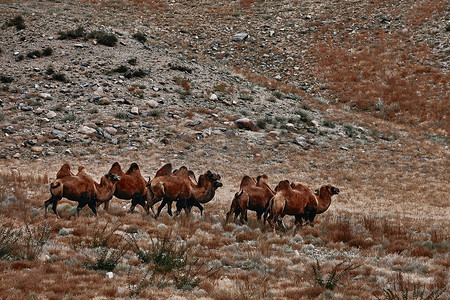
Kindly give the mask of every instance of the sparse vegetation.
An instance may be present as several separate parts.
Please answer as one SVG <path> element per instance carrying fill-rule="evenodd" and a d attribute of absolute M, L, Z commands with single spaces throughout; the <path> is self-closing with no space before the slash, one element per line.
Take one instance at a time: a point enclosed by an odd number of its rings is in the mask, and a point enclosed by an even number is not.
<path fill-rule="evenodd" d="M 131 36 L 133 37 L 133 38 L 142 43 L 145 43 L 147 40 L 147 38 L 145 34 L 141 32 L 137 32 Z"/>
<path fill-rule="evenodd" d="M 318 260 L 316 258 L 316 264 L 312 266 L 314 277 L 315 283 L 319 286 L 325 288 L 329 290 L 334 290 L 337 286 L 340 280 L 351 271 L 359 267 L 358 265 L 353 265 L 352 263 L 348 263 L 348 266 L 338 271 L 339 268 L 347 262 L 343 261 L 338 264 L 332 269 L 331 273 L 326 276 L 322 273 L 322 269 Z"/>
<path fill-rule="evenodd" d="M 14 77 L 2 75 L 0 77 L 0 82 L 3 83 L 9 83 L 13 82 L 14 79 L 12 78 Z"/>
<path fill-rule="evenodd" d="M 71 82 L 70 81 L 70 79 L 63 73 L 52 73 L 52 79 L 58 81 L 65 83 Z"/>
<path fill-rule="evenodd" d="M 19 15 L 15 17 L 6 22 L 5 21 L 4 27 L 16 27 L 17 30 L 21 30 L 26 28 L 25 23 L 25 21 L 21 15 Z"/>
<path fill-rule="evenodd" d="M 59 36 L 58 39 L 62 40 L 69 39 L 74 39 L 83 38 L 87 35 L 86 34 L 84 27 L 80 26 L 75 29 L 71 30 L 63 31 L 58 32 Z"/>
<path fill-rule="evenodd" d="M 99 44 L 111 47 L 114 47 L 116 44 L 118 40 L 116 36 L 114 34 L 105 32 L 106 31 L 94 31 L 90 33 L 89 32 L 88 38 L 91 38 L 96 39 Z"/>

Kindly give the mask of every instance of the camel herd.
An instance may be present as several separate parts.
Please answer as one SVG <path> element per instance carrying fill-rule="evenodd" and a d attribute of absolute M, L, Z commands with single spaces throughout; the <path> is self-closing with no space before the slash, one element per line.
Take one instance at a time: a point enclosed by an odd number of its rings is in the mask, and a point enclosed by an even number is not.
<path fill-rule="evenodd" d="M 203 204 L 213 200 L 217 188 L 222 187 L 220 175 L 208 171 L 197 178 L 193 171 L 189 170 L 184 166 L 174 170 L 169 162 L 157 171 L 154 178 L 146 181 L 141 174 L 138 164 L 132 163 L 127 171 L 123 172 L 119 163 L 115 162 L 107 173 L 101 177 L 99 184 L 88 175 L 85 168 L 80 166 L 77 174 L 72 173 L 69 164 L 65 163 L 58 172 L 56 178 L 50 185 L 51 198 L 44 202 L 45 215 L 51 203 L 54 214 L 59 217 L 57 210 L 58 201 L 64 198 L 78 203 L 77 210 L 77 217 L 86 204 L 97 216 L 97 207 L 103 204 L 106 211 L 109 207 L 109 201 L 114 197 L 125 200 L 131 200 L 130 212 L 134 211 L 137 204 L 141 205 L 148 214 L 151 210 L 156 220 L 164 206 L 168 206 L 168 214 L 172 217 L 172 202 L 176 203 L 176 217 L 184 209 L 187 215 L 195 205 L 203 215 Z M 282 181 L 273 189 L 269 186 L 267 175 L 263 174 L 255 179 L 249 176 L 244 176 L 241 181 L 239 191 L 235 194 L 229 211 L 226 215 L 225 225 L 234 213 L 234 221 L 239 217 L 241 223 L 247 222 L 247 210 L 256 211 L 258 221 L 264 215 L 264 224 L 268 221 L 273 227 L 277 224 L 284 229 L 282 220 L 285 215 L 291 215 L 295 217 L 295 227 L 301 226 L 305 223 L 314 226 L 315 216 L 324 212 L 329 208 L 332 196 L 339 194 L 339 189 L 330 185 L 325 185 L 313 193 L 307 186 L 297 182 Z M 160 201 L 162 202 L 155 215 L 153 206 Z"/>

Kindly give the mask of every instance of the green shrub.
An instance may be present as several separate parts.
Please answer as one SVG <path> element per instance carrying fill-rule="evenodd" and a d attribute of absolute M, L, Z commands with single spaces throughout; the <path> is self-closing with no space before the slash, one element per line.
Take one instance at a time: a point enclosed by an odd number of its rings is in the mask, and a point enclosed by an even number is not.
<path fill-rule="evenodd" d="M 15 26 L 17 30 L 21 30 L 26 28 L 23 17 L 20 15 L 18 15 L 5 23 L 6 28 L 7 27 L 11 27 Z"/>
<path fill-rule="evenodd" d="M 85 37 L 86 33 L 84 28 L 81 26 L 79 26 L 79 27 L 73 30 L 62 31 L 58 32 L 59 35 L 58 39 L 62 40 L 67 39 L 75 39 Z"/>
<path fill-rule="evenodd" d="M 315 283 L 319 286 L 325 288 L 329 290 L 333 290 L 337 286 L 338 282 L 342 279 L 344 275 L 348 274 L 351 271 L 359 267 L 359 265 L 356 266 L 350 263 L 349 265 L 339 272 L 338 270 L 340 266 L 341 266 L 347 261 L 342 261 L 333 268 L 332 272 L 325 277 L 322 273 L 320 264 L 316 258 L 316 264 L 312 266 L 314 278 Z"/>
<path fill-rule="evenodd" d="M 103 45 L 111 47 L 115 46 L 118 40 L 116 36 L 113 34 L 108 33 L 104 31 L 94 31 L 90 33 L 88 37 L 96 39 L 98 43 Z"/>
<path fill-rule="evenodd" d="M 71 82 L 70 81 L 66 75 L 62 73 L 55 73 L 53 74 L 52 75 L 52 79 L 55 80 L 65 83 Z"/>
<path fill-rule="evenodd" d="M 434 288 L 430 291 L 427 291 L 426 287 L 419 284 L 412 284 L 408 282 L 403 279 L 402 273 L 398 273 L 392 285 L 392 288 L 383 288 L 382 290 L 383 298 L 381 298 L 376 295 L 373 295 L 379 300 L 383 299 L 390 300 L 410 300 L 435 300 L 440 299 L 442 295 L 446 292 L 446 288 Z"/>
<path fill-rule="evenodd" d="M 13 77 L 9 76 L 1 75 L 0 78 L 0 82 L 3 83 L 9 83 L 13 82 Z"/>
<path fill-rule="evenodd" d="M 42 52 L 42 56 L 51 56 L 53 53 L 53 49 L 50 47 L 46 47 Z"/>
<path fill-rule="evenodd" d="M 38 58 L 42 56 L 42 52 L 38 50 L 33 50 L 35 51 L 31 51 L 27 53 L 26 57 L 29 58 Z"/>
<path fill-rule="evenodd" d="M 138 41 L 142 43 L 144 43 L 148 40 L 147 39 L 145 34 L 141 32 L 138 32 L 132 35 L 132 37 Z"/>

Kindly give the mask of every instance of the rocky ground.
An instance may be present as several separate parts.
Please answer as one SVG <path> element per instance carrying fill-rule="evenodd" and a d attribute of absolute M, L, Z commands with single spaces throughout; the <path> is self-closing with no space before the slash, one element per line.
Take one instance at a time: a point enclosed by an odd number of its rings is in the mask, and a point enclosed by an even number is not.
<path fill-rule="evenodd" d="M 121 201 L 112 212 L 99 215 L 107 222 L 121 222 L 125 227 L 138 226 L 145 239 L 171 227 L 178 239 L 194 247 L 197 255 L 210 265 L 223 267 L 215 278 L 190 294 L 171 287 L 158 291 L 153 288 L 144 289 L 141 296 L 239 298 L 246 299 L 243 290 L 251 290 L 253 297 L 298 298 L 298 293 L 304 293 L 306 298 L 368 298 L 388 284 L 399 270 L 429 289 L 448 279 L 449 174 L 448 123 L 448 96 L 449 18 L 441 1 L 412 3 L 405 1 L 240 1 L 228 2 L 202 1 L 38 1 L 1 1 L 0 70 L 0 164 L 2 168 L 2 225 L 9 223 L 7 208 L 17 187 L 8 180 L 23 175 L 27 199 L 36 215 L 35 223 L 45 222 L 39 208 L 48 195 L 47 185 L 63 162 L 88 167 L 89 173 L 98 179 L 117 160 L 126 168 L 132 162 L 138 162 L 145 178 L 151 178 L 163 163 L 172 162 L 176 167 L 187 165 L 198 173 L 210 169 L 222 175 L 224 187 L 218 191 L 215 204 L 206 206 L 207 215 L 203 220 L 196 212 L 192 220 L 174 221 L 166 215 L 158 222 L 142 216 L 126 216 L 119 211 L 130 204 Z M 319 225 L 294 236 L 270 233 L 252 218 L 249 226 L 222 225 L 224 215 L 243 175 L 255 176 L 266 172 L 273 186 L 283 179 L 304 182 L 315 189 L 327 181 L 339 187 L 343 192 Z M 347 57 L 335 61 L 338 70 L 330 70 L 322 59 L 343 52 L 358 55 L 359 47 L 377 48 L 368 41 L 399 48 L 383 40 L 406 41 L 401 58 L 379 61 L 388 64 L 382 71 L 371 65 L 366 81 L 378 82 L 381 90 L 390 84 L 383 74 L 406 74 L 397 84 L 424 82 L 414 93 L 427 99 L 425 104 L 418 104 L 428 117 L 402 103 L 394 106 L 389 97 L 371 102 L 365 108 L 340 87 L 347 86 L 362 98 L 361 87 L 354 78 L 338 72 L 347 62 L 356 68 L 357 62 Z M 305 273 L 317 257 L 330 268 L 345 258 L 368 267 L 346 280 L 349 285 L 334 292 L 313 288 Z M 72 219 L 73 207 L 67 204 L 62 222 L 50 220 L 54 241 L 45 247 L 44 263 L 54 251 L 58 262 L 66 266 L 74 250 L 67 250 L 68 239 L 58 231 L 66 227 L 69 236 L 80 236 L 80 225 Z M 130 256 L 116 274 L 119 288 L 96 295 L 101 298 L 129 298 L 125 265 L 134 265 Z M 393 228 L 407 227 L 408 239 L 398 250 L 393 247 L 404 232 L 386 233 L 389 226 L 369 228 L 371 218 L 393 222 Z M 346 237 L 322 236 L 334 230 L 328 224 L 351 227 L 352 238 L 361 235 L 365 239 L 354 242 Z M 45 177 L 37 186 L 26 181 L 37 173 Z M 259 282 L 275 282 L 275 286 L 258 290 Z M 18 299 L 30 291 L 11 293 Z M 15 270 L 2 263 L 2 271 L 11 272 Z M 43 289 L 36 298 L 52 295 Z M 91 226 L 94 221 L 86 215 L 82 219 Z M 374 60 L 389 56 L 385 49 Z M 430 251 L 419 252 L 431 240 Z M 85 292 L 74 296 L 83 298 L 92 294 Z M 352 221 L 349 225 L 341 220 L 341 215 Z M 365 39 L 355 40 L 361 33 Z M 376 230 L 386 234 L 380 238 Z"/>

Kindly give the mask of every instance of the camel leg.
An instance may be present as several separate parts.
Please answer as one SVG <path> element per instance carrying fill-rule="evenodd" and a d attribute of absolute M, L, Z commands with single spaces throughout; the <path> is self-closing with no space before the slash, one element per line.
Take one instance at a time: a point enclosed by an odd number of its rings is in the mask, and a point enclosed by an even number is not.
<path fill-rule="evenodd" d="M 94 213 L 96 217 L 98 215 L 97 212 L 96 206 L 94 201 L 90 201 L 88 204 L 89 208 L 91 208 L 91 209 Z"/>
<path fill-rule="evenodd" d="M 159 217 L 160 213 L 161 212 L 163 208 L 168 202 L 166 199 L 163 199 L 161 204 L 158 208 L 157 213 L 155 219 L 158 217 Z"/>
<path fill-rule="evenodd" d="M 202 217 L 203 215 L 203 210 L 204 210 L 202 205 L 199 203 L 197 202 L 193 205 L 199 208 L 201 215 Z M 191 208 L 193 207 L 191 206 L 190 206 Z"/>
<path fill-rule="evenodd" d="M 317 210 L 316 212 L 316 209 L 314 209 L 310 211 L 308 215 L 309 223 L 310 226 L 313 227 L 314 227 L 314 221 L 316 214 Z"/>
<path fill-rule="evenodd" d="M 61 197 L 53 196 L 52 197 L 44 202 L 44 216 L 46 216 L 47 215 L 48 207 L 51 203 L 52 205 L 52 209 L 57 217 L 57 218 L 61 218 L 60 217 L 57 212 L 56 208 L 57 208 L 58 201 L 62 199 Z"/>
<path fill-rule="evenodd" d="M 108 200 L 104 202 L 104 206 L 103 207 L 105 211 L 108 211 L 109 209 L 109 201 L 111 200 Z"/>

